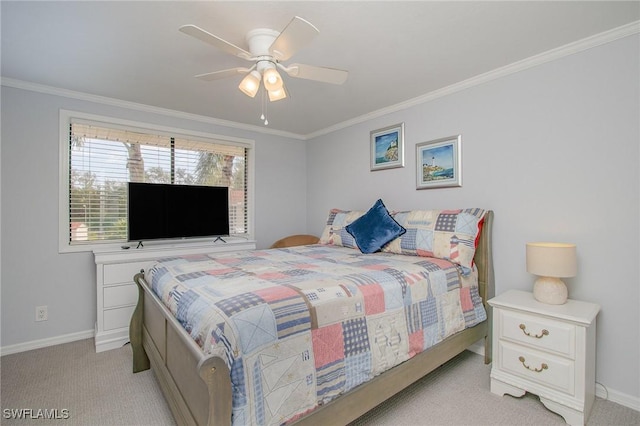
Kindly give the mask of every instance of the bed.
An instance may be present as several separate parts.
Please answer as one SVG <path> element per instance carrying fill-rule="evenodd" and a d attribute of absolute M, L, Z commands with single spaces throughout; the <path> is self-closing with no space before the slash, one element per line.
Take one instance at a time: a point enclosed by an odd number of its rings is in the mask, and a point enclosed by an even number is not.
<path fill-rule="evenodd" d="M 390 215 L 403 231 L 372 252 L 363 254 L 356 226 L 371 213 L 332 210 L 318 244 L 221 254 L 174 257 L 165 259 L 134 277 L 139 289 L 139 298 L 130 326 L 134 373 L 152 368 L 178 424 L 218 425 L 259 424 L 347 424 L 479 341 L 484 343 L 485 364 L 491 361 L 490 311 L 487 302 L 494 294 L 491 236 L 494 212 L 477 209 L 396 212 Z M 434 323 L 433 315 L 453 320 L 449 324 Z M 369 221 L 362 229 L 372 229 Z"/>

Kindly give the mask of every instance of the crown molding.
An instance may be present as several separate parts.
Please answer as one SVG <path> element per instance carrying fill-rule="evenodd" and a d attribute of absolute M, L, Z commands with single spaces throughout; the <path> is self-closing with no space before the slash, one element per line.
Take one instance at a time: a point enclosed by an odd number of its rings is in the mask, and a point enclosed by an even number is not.
<path fill-rule="evenodd" d="M 397 104 L 386 107 L 335 125 L 306 135 L 306 139 L 312 139 L 353 125 L 358 124 L 392 113 L 407 109 L 475 86 L 549 62 L 632 35 L 640 33 L 640 21 L 636 21 L 626 25 L 576 41 L 508 65 L 428 93 Z"/>
<path fill-rule="evenodd" d="M 231 128 L 301 140 L 307 140 L 304 135 L 246 124 L 174 110 L 127 101 L 49 86 L 11 78 L 0 77 L 0 85 L 30 91 L 101 104 L 161 115 Z"/>
<path fill-rule="evenodd" d="M 91 102 L 200 122 L 259 133 L 306 141 L 324 135 L 396 112 L 404 110 L 515 73 L 623 38 L 640 33 L 640 21 L 635 21 L 623 26 L 579 40 L 471 78 L 385 108 L 380 109 L 305 135 L 231 121 L 136 103 L 102 96 L 90 94 L 33 83 L 15 79 L 0 77 L 0 85 Z"/>

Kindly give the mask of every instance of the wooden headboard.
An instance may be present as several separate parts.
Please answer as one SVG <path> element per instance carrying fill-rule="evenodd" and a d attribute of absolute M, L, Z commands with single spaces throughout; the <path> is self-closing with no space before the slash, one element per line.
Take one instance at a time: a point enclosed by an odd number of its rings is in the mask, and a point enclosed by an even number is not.
<path fill-rule="evenodd" d="M 479 292 L 487 313 L 487 335 L 485 339 L 484 350 L 485 364 L 491 363 L 492 341 L 492 310 L 487 301 L 495 296 L 495 285 L 492 248 L 492 231 L 494 215 L 493 211 L 490 210 L 486 212 L 481 233 L 479 242 L 474 257 L 474 262 L 478 269 L 478 278 Z"/>
<path fill-rule="evenodd" d="M 492 248 L 492 231 L 494 215 L 493 211 L 489 210 L 485 215 L 479 242 L 474 258 L 474 262 L 478 269 L 479 291 L 486 308 L 487 301 L 495 296 L 494 274 Z"/>

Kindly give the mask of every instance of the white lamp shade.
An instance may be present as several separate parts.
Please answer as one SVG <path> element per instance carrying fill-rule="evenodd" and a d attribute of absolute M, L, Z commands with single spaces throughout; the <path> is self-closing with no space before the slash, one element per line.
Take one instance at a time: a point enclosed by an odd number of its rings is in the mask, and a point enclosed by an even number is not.
<path fill-rule="evenodd" d="M 244 93 L 249 96 L 253 98 L 257 93 L 259 89 L 260 85 L 260 74 L 254 70 L 247 74 L 244 78 L 239 85 L 239 89 Z"/>
<path fill-rule="evenodd" d="M 543 277 L 575 277 L 577 272 L 576 244 L 558 243 L 539 242 L 537 243 L 526 243 L 526 267 L 528 272 Z"/>

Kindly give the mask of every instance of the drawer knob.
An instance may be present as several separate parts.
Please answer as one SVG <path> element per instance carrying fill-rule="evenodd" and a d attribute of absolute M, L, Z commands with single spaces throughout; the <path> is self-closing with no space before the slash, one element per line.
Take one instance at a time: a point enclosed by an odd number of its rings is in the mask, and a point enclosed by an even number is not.
<path fill-rule="evenodd" d="M 546 363 L 542 363 L 540 368 L 532 368 L 525 363 L 525 359 L 522 355 L 521 357 L 520 355 L 519 360 L 523 365 L 525 368 L 531 371 L 538 372 L 548 369 L 548 365 Z"/>
<path fill-rule="evenodd" d="M 526 325 L 521 323 L 519 326 L 519 327 L 523 332 L 526 335 L 530 337 L 538 338 L 539 339 L 543 337 L 543 336 L 547 336 L 549 335 L 549 331 L 545 329 L 544 328 L 541 332 L 541 334 L 532 334 L 527 331 L 526 330 Z"/>

